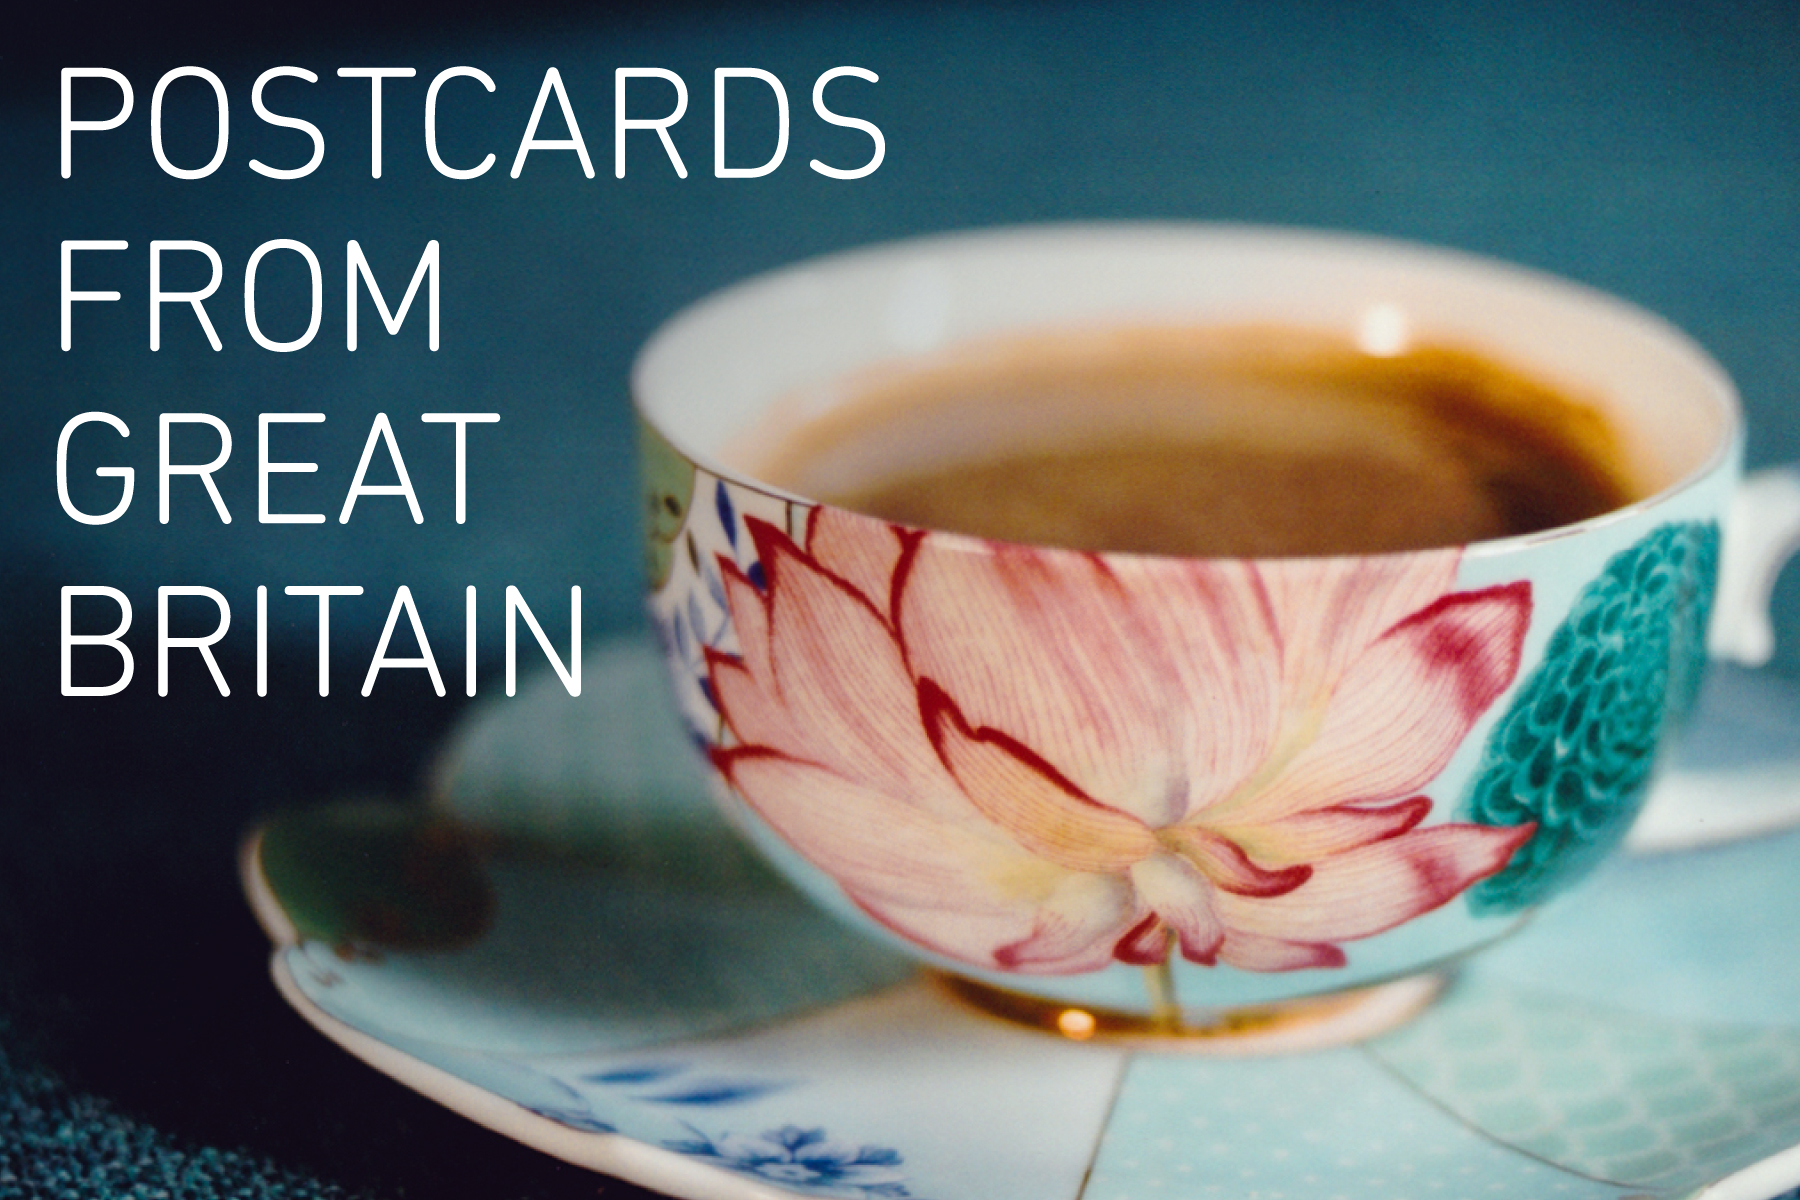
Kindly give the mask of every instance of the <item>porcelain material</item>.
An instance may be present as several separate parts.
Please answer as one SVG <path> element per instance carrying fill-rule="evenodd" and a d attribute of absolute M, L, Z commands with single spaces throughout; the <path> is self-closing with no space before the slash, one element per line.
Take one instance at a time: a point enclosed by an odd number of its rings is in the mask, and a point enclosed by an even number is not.
<path fill-rule="evenodd" d="M 479 713 L 444 755 L 434 809 L 338 808 L 277 819 L 246 852 L 246 884 L 275 945 L 272 969 L 285 997 L 314 1025 L 362 1059 L 477 1121 L 560 1157 L 695 1200 L 802 1196 L 934 1200 L 1136 1200 L 1157 1196 L 1703 1197 L 1707 1200 L 1766 1200 L 1800 1183 L 1800 961 L 1789 950 L 1800 901 L 1800 833 L 1603 864 L 1575 903 L 1550 903 L 1527 932 L 1473 961 L 1436 1005 L 1406 1027 L 1356 1046 L 1276 1057 L 1218 1058 L 1076 1041 L 1014 1027 L 962 1008 L 909 964 L 819 915 L 722 834 L 692 765 L 645 753 L 681 737 L 658 692 L 656 653 L 640 643 L 592 647 L 581 702 L 570 702 L 553 680 Z"/>
<path fill-rule="evenodd" d="M 1737 490 L 1741 429 L 1730 381 L 1701 351 L 1656 318 L 1584 289 L 1491 262 L 1370 240 L 1225 227 L 1050 227 L 920 240 L 801 265 L 727 291 L 674 319 L 641 356 L 634 381 L 643 434 L 652 602 L 682 710 L 734 822 L 810 895 L 850 923 L 943 969 L 1055 1002 L 1143 1012 L 1167 985 L 1191 1008 L 1231 1007 L 1332 992 L 1416 972 L 1489 944 L 1619 846 L 1642 805 L 1665 733 L 1680 726 L 1701 687 L 1724 521 Z M 1472 347 L 1555 381 L 1607 413 L 1637 478 L 1656 481 L 1650 498 L 1577 526 L 1461 548 L 1362 558 L 1192 561 L 1016 546 L 893 525 L 784 494 L 731 467 L 728 447 L 837 402 L 845 374 L 902 356 L 949 356 L 1002 331 L 1142 322 L 1302 324 L 1390 353 L 1411 341 Z"/>

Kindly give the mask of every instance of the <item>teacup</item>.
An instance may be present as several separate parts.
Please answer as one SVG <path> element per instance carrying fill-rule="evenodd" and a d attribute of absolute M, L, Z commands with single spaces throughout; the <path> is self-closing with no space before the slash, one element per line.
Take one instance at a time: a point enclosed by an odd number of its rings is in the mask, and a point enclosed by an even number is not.
<path fill-rule="evenodd" d="M 1706 662 L 1708 624 L 1727 653 L 1767 657 L 1767 586 L 1792 544 L 1794 519 L 1739 511 L 1742 419 L 1731 381 L 1701 349 L 1661 319 L 1579 285 L 1458 253 L 1357 237 L 1236 227 L 1149 224 L 1052 226 L 924 238 L 803 263 L 725 290 L 671 319 L 638 358 L 632 382 L 642 425 L 652 609 L 680 705 L 733 821 L 795 883 L 835 914 L 1014 1009 L 1039 1004 L 1078 1037 L 1106 1021 L 1215 1027 L 1250 1008 L 1355 994 L 1419 978 L 1506 934 L 1618 846 L 1642 803 L 1662 744 L 1693 703 Z M 813 413 L 836 402 L 831 381 L 996 334 L 1139 323 L 1275 324 L 1341 333 L 1381 354 L 1412 337 L 1468 347 L 1591 399 L 1651 486 L 1642 500 L 1540 533 L 1409 553 L 1309 558 L 1191 560 L 1014 545 L 895 525 L 773 487 L 734 465 L 730 449 L 798 403 Z M 1732 574 L 1719 586 L 1722 537 L 1733 521 Z"/>

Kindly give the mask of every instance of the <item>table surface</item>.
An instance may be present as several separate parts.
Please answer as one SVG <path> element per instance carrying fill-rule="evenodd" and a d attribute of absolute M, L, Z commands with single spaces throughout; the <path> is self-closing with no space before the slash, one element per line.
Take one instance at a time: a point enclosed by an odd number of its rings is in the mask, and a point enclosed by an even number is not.
<path fill-rule="evenodd" d="M 451 1116 L 329 1047 L 283 1007 L 266 977 L 267 946 L 236 892 L 234 846 L 257 813 L 330 795 L 414 793 L 428 756 L 458 715 L 462 588 L 477 585 L 496 630 L 505 586 L 549 602 L 579 583 L 590 635 L 639 621 L 632 439 L 623 383 L 635 347 L 672 310 L 736 278 L 807 255 L 917 232 L 1049 219 L 1176 218 L 1310 225 L 1418 239 L 1516 260 L 1616 292 L 1668 316 L 1713 351 L 1738 381 L 1751 417 L 1753 465 L 1800 458 L 1800 10 L 1791 5 L 1305 4 L 678 6 L 657 13 L 528 2 L 496 15 L 461 4 L 366 14 L 335 0 L 292 27 L 203 5 L 183 20 L 65 13 L 57 35 L 7 58 L 0 107 L 0 337 L 5 343 L 0 657 L 10 782 L 0 803 L 0 1189 L 59 1196 L 605 1196 L 645 1194 L 548 1160 Z M 318 474 L 282 477 L 284 504 L 335 514 L 377 411 L 390 413 L 428 520 L 418 526 L 393 498 L 365 497 L 349 525 L 256 523 L 256 413 L 326 412 L 302 443 Z M 794 99 L 793 144 L 781 169 L 760 180 L 711 178 L 709 76 L 716 65 L 770 69 Z M 316 346 L 277 356 L 253 345 L 237 312 L 238 279 L 253 247 L 283 237 L 320 249 L 327 314 Z M 138 679 L 123 695 L 102 699 L 58 695 L 57 589 L 107 584 L 133 598 Z M 234 106 L 227 165 L 206 180 L 172 180 L 154 165 L 147 118 L 157 77 L 192 62 L 219 72 Z M 363 348 L 345 352 L 337 245 L 356 238 L 384 280 L 406 273 L 428 238 L 443 247 L 443 348 L 427 351 L 415 317 L 391 339 L 364 312 Z M 92 409 L 126 420 L 138 498 L 115 525 L 77 526 L 58 506 L 52 465 L 62 423 Z M 674 69 L 689 85 L 692 115 L 675 133 L 691 177 L 677 180 L 645 134 L 622 181 L 608 171 L 613 67 Z M 216 354 L 186 312 L 170 308 L 162 350 L 144 344 L 145 247 L 152 239 L 206 240 L 224 260 Z M 216 587 L 240 622 L 219 650 L 230 698 L 178 654 L 166 699 L 154 693 L 156 587 Z M 237 452 L 217 478 L 234 522 L 221 525 L 191 480 L 177 480 L 170 523 L 155 520 L 155 430 L 161 412 L 209 412 L 229 426 Z M 73 178 L 57 178 L 57 68 L 86 63 L 126 71 L 139 108 L 118 133 L 77 135 Z M 440 700 L 419 672 L 386 673 L 368 699 L 357 691 L 396 588 L 406 585 L 439 645 L 452 694 Z M 57 242 L 126 239 L 120 305 L 81 305 L 72 351 L 57 350 Z M 805 95 L 818 73 L 846 63 L 877 71 L 879 84 L 842 81 L 843 105 L 883 128 L 888 157 L 870 178 L 837 182 L 805 169 L 808 158 L 853 162 L 868 139 L 813 119 Z M 598 170 L 590 181 L 567 152 L 536 152 L 516 181 L 506 172 L 546 67 L 559 67 Z M 306 180 L 266 180 L 245 161 L 297 162 L 304 137 L 254 121 L 245 102 L 257 73 L 288 62 L 317 71 L 321 82 L 276 81 L 269 95 L 325 131 L 327 158 Z M 450 181 L 430 169 L 417 130 L 427 79 L 460 63 L 489 72 L 494 96 L 465 80 L 444 91 L 443 152 L 452 162 L 500 160 L 482 179 Z M 314 695 L 315 610 L 280 588 L 321 582 L 363 585 L 366 595 L 334 604 L 333 694 Z M 419 412 L 500 411 L 500 425 L 470 430 L 469 521 L 453 522 L 449 431 L 419 425 Z M 169 154 L 180 163 L 206 158 L 210 99 L 191 79 L 168 91 Z M 418 77 L 388 82 L 383 177 L 368 178 L 368 85 L 335 69 L 410 64 Z M 273 332 L 304 326 L 299 267 L 274 257 L 260 320 Z M 251 616 L 258 584 L 271 589 L 270 695 L 254 697 Z M 1800 672 L 1800 587 L 1777 590 L 1778 672 Z M 768 154 L 746 91 L 743 161 Z M 497 645 L 483 645 L 484 689 L 498 688 Z M 179 453 L 210 453 L 197 427 L 182 427 Z"/>

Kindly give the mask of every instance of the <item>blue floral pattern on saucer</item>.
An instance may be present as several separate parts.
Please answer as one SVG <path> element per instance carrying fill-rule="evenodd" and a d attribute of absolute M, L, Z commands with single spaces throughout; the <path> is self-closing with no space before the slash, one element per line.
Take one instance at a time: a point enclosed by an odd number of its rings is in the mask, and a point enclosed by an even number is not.
<path fill-rule="evenodd" d="M 829 1138 L 823 1129 L 787 1125 L 750 1137 L 725 1133 L 713 1139 L 694 1128 L 692 1138 L 664 1143 L 667 1149 L 713 1162 L 724 1168 L 816 1195 L 864 1200 L 899 1200 L 914 1197 L 906 1185 L 906 1177 L 899 1169 L 904 1160 L 895 1150 L 873 1146 L 859 1146 Z"/>

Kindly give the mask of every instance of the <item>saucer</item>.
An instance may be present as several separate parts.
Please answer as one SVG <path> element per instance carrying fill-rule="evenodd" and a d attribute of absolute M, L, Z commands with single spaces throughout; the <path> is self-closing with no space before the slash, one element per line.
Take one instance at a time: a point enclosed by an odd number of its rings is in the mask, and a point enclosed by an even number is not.
<path fill-rule="evenodd" d="M 1627 840 L 1629 848 L 1640 851 L 1684 849 L 1764 834 L 1800 824 L 1800 687 L 1771 673 L 1715 662 L 1710 669 L 1694 709 Z"/>
<path fill-rule="evenodd" d="M 869 1200 L 1133 1200 L 1151 1197 L 1675 1197 L 1765 1200 L 1800 1185 L 1800 956 L 1791 952 L 1800 895 L 1800 832 L 1675 853 L 1619 856 L 1520 934 L 1475 958 L 1419 1018 L 1369 1041 L 1305 1053 L 1235 1057 L 1057 1036 L 1006 1023 L 963 1005 L 938 981 L 819 915 L 743 849 L 712 808 L 666 701 L 654 651 L 630 639 L 587 649 L 582 698 L 572 702 L 555 680 L 472 713 L 439 762 L 431 806 L 340 805 L 275 817 L 245 844 L 244 886 L 275 946 L 271 969 L 284 998 L 318 1029 L 362 1060 L 475 1121 L 560 1158 L 691 1200 L 809 1197 Z"/>

